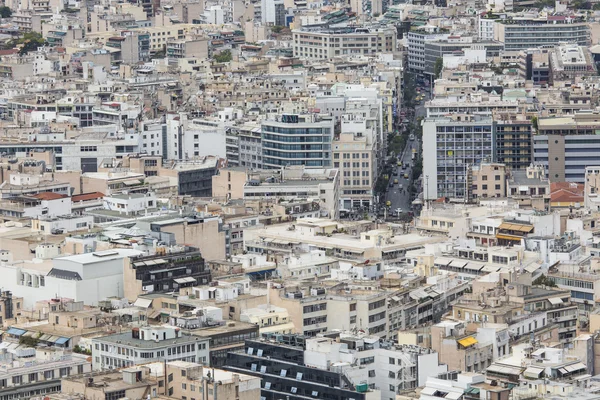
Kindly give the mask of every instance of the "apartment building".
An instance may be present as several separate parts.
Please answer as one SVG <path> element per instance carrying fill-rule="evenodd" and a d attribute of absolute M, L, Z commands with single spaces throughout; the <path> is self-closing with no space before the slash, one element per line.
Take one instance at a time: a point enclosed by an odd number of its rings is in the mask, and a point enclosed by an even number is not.
<path fill-rule="evenodd" d="M 341 369 L 329 368 L 324 369 L 312 367 L 305 363 L 305 345 L 303 336 L 283 335 L 278 341 L 254 340 L 246 340 L 244 352 L 234 353 L 228 353 L 226 365 L 222 368 L 235 373 L 241 373 L 259 377 L 262 381 L 261 396 L 266 399 L 279 399 L 283 393 L 286 399 L 299 400 L 309 398 L 324 398 L 334 400 L 354 399 L 361 400 L 380 398 L 380 393 L 376 391 L 370 392 L 368 385 L 361 386 L 353 384 Z"/>
<path fill-rule="evenodd" d="M 494 112 L 495 128 L 495 161 L 499 163 L 503 163 L 509 170 L 513 171 L 526 169 L 533 162 L 532 135 L 532 121 L 519 114 L 514 114 Z"/>
<path fill-rule="evenodd" d="M 450 36 L 445 37 L 447 38 L 435 40 L 428 40 L 424 41 L 424 73 L 433 76 L 435 75 L 435 65 L 437 60 L 445 55 L 449 55 L 454 54 L 458 51 L 463 51 L 468 49 L 477 50 L 485 50 L 487 58 L 497 57 L 504 49 L 504 44 L 499 42 L 489 41 L 480 41 L 476 40 L 472 37 Z M 409 46 L 410 44 L 410 32 L 409 34 Z"/>
<path fill-rule="evenodd" d="M 417 72 L 424 73 L 426 68 L 425 59 L 425 44 L 431 41 L 443 40 L 447 38 L 449 34 L 443 34 L 431 32 L 422 29 L 420 30 L 412 30 L 407 33 L 408 47 L 408 66 L 409 70 Z"/>
<path fill-rule="evenodd" d="M 580 46 L 572 44 L 563 44 L 555 47 L 553 52 L 550 53 L 550 82 L 553 83 L 563 81 L 572 81 L 581 77 L 597 75 L 597 69 L 591 53 L 588 47 Z"/>
<path fill-rule="evenodd" d="M 577 21 L 573 21 L 565 16 L 557 16 L 559 15 L 545 18 L 529 18 L 509 19 L 505 20 L 501 19 L 494 20 L 494 40 L 503 42 L 506 50 L 522 50 L 533 47 L 555 46 L 561 43 L 572 43 L 582 46 L 590 46 L 590 26 L 585 22 Z"/>
<path fill-rule="evenodd" d="M 292 32 L 294 57 L 298 57 L 319 60 L 328 60 L 336 57 L 356 55 L 374 55 L 382 53 L 391 53 L 396 51 L 396 30 L 388 27 L 365 27 L 357 26 L 320 28 L 307 26 Z"/>
<path fill-rule="evenodd" d="M 520 208 L 532 208 L 538 210 L 548 210 L 550 202 L 550 183 L 546 175 L 545 166 L 532 164 L 524 170 L 511 171 L 507 178 L 507 193 L 509 197 L 517 201 Z"/>
<path fill-rule="evenodd" d="M 74 375 L 80 375 L 91 371 L 91 365 L 86 356 L 77 354 L 65 354 L 60 351 L 47 350 L 43 351 L 32 348 L 26 348 L 21 350 L 19 359 L 9 359 L 7 363 L 6 357 L 0 365 L 3 367 L 0 373 L 0 399 L 5 400 L 61 392 L 61 379 Z"/>
<path fill-rule="evenodd" d="M 237 399 L 260 400 L 261 396 L 261 379 L 255 376 L 227 371 L 222 369 L 208 368 L 193 362 L 179 361 L 173 361 L 165 363 L 165 375 L 167 379 L 165 391 L 168 396 L 179 399 L 189 399 L 196 398 L 210 400 L 235 400 Z"/>
<path fill-rule="evenodd" d="M 172 361 L 179 360 L 208 365 L 209 351 L 208 340 L 195 336 L 183 335 L 179 328 L 167 327 L 147 327 L 134 328 L 127 332 L 100 337 L 92 338 L 92 364 L 94 370 L 102 370 L 127 367 L 155 361 Z"/>
<path fill-rule="evenodd" d="M 333 164 L 334 168 L 339 168 L 341 193 L 340 200 L 342 208 L 348 210 L 359 207 L 368 207 L 374 202 L 373 189 L 377 174 L 377 167 L 375 146 L 368 136 L 363 136 L 362 132 L 355 133 L 351 132 L 343 132 L 335 138 L 333 144 Z"/>
<path fill-rule="evenodd" d="M 211 275 L 200 252 L 195 248 L 187 247 L 159 248 L 155 255 L 142 255 L 133 257 L 124 270 L 124 296 L 134 302 L 140 294 L 150 292 L 161 292 L 172 291 L 194 285 L 208 284 L 211 280 Z"/>
<path fill-rule="evenodd" d="M 248 173 L 248 179 L 243 188 L 244 200 L 282 200 L 307 199 L 318 203 L 323 215 L 333 218 L 339 218 L 340 200 L 340 178 L 338 169 L 322 168 L 308 168 L 304 166 L 283 167 L 280 171 L 272 170 L 265 170 Z"/>
<path fill-rule="evenodd" d="M 445 197 L 453 199 L 466 199 L 472 183 L 468 181 L 468 169 L 487 160 L 492 162 L 494 153 L 493 122 L 491 118 L 476 116 L 456 115 L 451 118 L 428 118 L 423 121 L 423 160 L 424 194 L 426 200 L 430 200 Z"/>
<path fill-rule="evenodd" d="M 471 179 L 471 195 L 467 198 L 471 199 L 499 197 L 506 197 L 506 167 L 504 164 L 496 163 L 483 163 L 474 166 L 470 169 Z"/>
<path fill-rule="evenodd" d="M 313 114 L 301 115 L 282 114 L 271 120 L 264 120 L 261 124 L 263 166 L 267 169 L 276 169 L 285 166 L 296 166 L 303 165 L 307 167 L 325 168 L 332 166 L 332 152 L 331 145 L 334 134 L 334 121 L 322 119 Z"/>

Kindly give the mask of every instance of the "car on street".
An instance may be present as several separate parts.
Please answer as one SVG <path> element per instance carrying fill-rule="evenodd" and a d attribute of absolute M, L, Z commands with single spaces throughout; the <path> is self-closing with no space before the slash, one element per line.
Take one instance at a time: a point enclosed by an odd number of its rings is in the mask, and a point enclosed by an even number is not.
<path fill-rule="evenodd" d="M 406 173 L 403 175 L 405 179 L 408 179 L 409 177 L 408 173 Z"/>

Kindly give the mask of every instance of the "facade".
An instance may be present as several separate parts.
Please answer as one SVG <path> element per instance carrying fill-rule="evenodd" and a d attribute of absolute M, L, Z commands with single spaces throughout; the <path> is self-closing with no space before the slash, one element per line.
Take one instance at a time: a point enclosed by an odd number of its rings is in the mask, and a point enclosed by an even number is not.
<path fill-rule="evenodd" d="M 195 336 L 183 335 L 179 328 L 167 327 L 143 327 L 134 328 L 129 332 L 121 333 L 92 339 L 92 364 L 94 370 L 103 370 L 127 367 L 155 361 L 173 361 L 180 360 L 207 365 L 209 352 L 208 341 Z"/>
<path fill-rule="evenodd" d="M 287 335 L 288 344 L 254 340 L 246 340 L 244 352 L 236 353 L 232 352 L 228 353 L 224 369 L 233 372 L 246 374 L 262 378 L 261 396 L 268 400 L 278 400 L 285 392 L 285 398 L 291 400 L 300 400 L 308 398 L 324 398 L 334 400 L 342 400 L 347 399 L 364 400 L 370 398 L 368 391 L 368 385 L 364 388 L 357 388 L 345 375 L 341 370 L 337 371 L 311 367 L 305 364 L 304 355 L 304 344 L 301 337 Z M 379 393 L 375 393 L 379 399 Z"/>
<path fill-rule="evenodd" d="M 334 124 L 332 120 L 321 120 L 313 115 L 294 115 L 284 114 L 273 120 L 266 120 L 262 122 L 261 129 L 263 165 L 265 169 L 275 169 L 287 166 L 298 166 L 303 165 L 310 168 L 326 168 L 332 166 L 332 152 L 331 145 L 334 134 Z"/>
<path fill-rule="evenodd" d="M 220 325 L 200 329 L 196 329 L 189 331 L 192 337 L 197 337 L 207 341 L 209 344 L 209 353 L 207 358 L 207 362 L 211 367 L 220 368 L 227 364 L 228 352 L 237 352 L 244 348 L 244 341 L 258 338 L 259 326 L 252 323 L 248 323 L 239 321 L 235 321 Z"/>
<path fill-rule="evenodd" d="M 300 199 L 309 199 L 319 203 L 322 213 L 332 218 L 338 218 L 340 202 L 340 182 L 339 171 L 335 169 L 307 168 L 303 166 L 283 167 L 280 171 L 259 171 L 249 174 L 249 178 L 244 187 L 244 200 L 263 200 L 271 198 L 278 201 L 288 201 Z"/>
<path fill-rule="evenodd" d="M 584 22 L 573 22 L 569 21 L 564 17 L 559 17 L 550 21 L 551 20 L 537 19 L 522 19 L 515 23 L 501 20 L 495 20 L 494 33 L 494 40 L 504 43 L 506 50 L 523 50 L 532 47 L 555 46 L 561 43 L 574 43 L 580 46 L 586 46 L 590 45 L 590 29 L 588 24 Z"/>
<path fill-rule="evenodd" d="M 600 122 L 597 121 L 598 114 L 594 112 L 580 112 L 570 116 L 566 116 L 559 118 L 540 118 L 538 124 L 538 134 L 534 136 L 533 141 L 534 163 L 543 165 L 548 170 L 548 177 L 551 182 L 559 182 L 563 181 L 584 183 L 586 167 L 597 165 L 597 151 L 600 147 L 600 138 L 595 133 L 600 126 Z"/>
<path fill-rule="evenodd" d="M 186 247 L 182 249 L 162 249 L 154 255 L 132 257 L 124 272 L 125 297 L 134 302 L 141 293 L 165 292 L 195 285 L 208 284 L 211 280 L 210 270 L 206 266 L 201 254 L 196 248 Z"/>
<path fill-rule="evenodd" d="M 570 44 L 571 45 L 560 45 L 555 47 L 554 51 L 550 53 L 550 82 L 571 81 L 579 77 L 592 76 L 597 75 L 597 69 L 591 53 L 587 47 Z"/>
<path fill-rule="evenodd" d="M 430 75 L 434 75 L 436 61 L 444 56 L 468 49 L 479 50 L 484 49 L 486 52 L 486 57 L 490 58 L 498 56 L 504 49 L 504 44 L 492 41 L 474 41 L 472 37 L 457 37 L 451 36 L 443 40 L 430 40 L 424 42 L 424 73 Z"/>
<path fill-rule="evenodd" d="M 468 191 L 472 184 L 468 179 L 468 169 L 485 161 L 493 161 L 494 148 L 493 131 L 493 123 L 491 118 L 475 116 L 456 116 L 452 118 L 425 119 L 423 125 L 423 160 L 424 194 L 426 200 L 436 199 L 442 197 L 464 199 L 468 198 Z"/>
<path fill-rule="evenodd" d="M 79 375 L 91 372 L 91 364 L 87 361 L 85 356 L 74 354 L 68 355 L 48 350 L 45 359 L 41 354 L 36 357 L 36 350 L 32 348 L 27 348 L 28 356 L 3 365 L 4 369 L 0 374 L 0 399 L 7 400 L 25 397 L 32 397 L 36 395 L 61 392 L 61 378 L 73 375 Z"/>
<path fill-rule="evenodd" d="M 29 307 L 37 301 L 54 298 L 58 292 L 62 296 L 78 301 L 82 301 L 87 305 L 97 305 L 100 300 L 114 296 L 123 296 L 124 289 L 123 278 L 123 270 L 130 257 L 141 254 L 139 251 L 127 249 L 110 250 L 55 258 L 42 269 L 39 265 L 23 263 L 7 264 L 0 266 L 0 271 L 6 283 L 10 283 L 13 295 L 23 297 L 25 306 Z"/>
<path fill-rule="evenodd" d="M 212 177 L 216 174 L 220 164 L 219 158 L 214 157 L 204 157 L 185 161 L 176 161 L 163 166 L 159 173 L 160 176 L 173 177 L 177 178 L 177 189 L 179 195 L 187 195 L 197 197 L 211 197 L 212 193 Z"/>
<path fill-rule="evenodd" d="M 471 180 L 471 196 L 468 198 L 476 199 L 481 198 L 506 197 L 506 168 L 504 164 L 492 163 L 481 163 L 481 164 L 473 166 L 470 171 L 472 177 Z"/>
<path fill-rule="evenodd" d="M 390 53 L 396 50 L 396 30 L 392 28 L 372 28 L 347 26 L 349 27 L 331 28 L 325 29 L 318 27 L 314 28 L 308 27 L 298 30 L 292 31 L 293 41 L 294 56 L 319 60 L 327 60 L 335 57 L 357 55 L 374 55 L 378 53 Z"/>
<path fill-rule="evenodd" d="M 531 121 L 518 114 L 510 114 L 494 113 L 495 124 L 495 162 L 502 163 L 511 171 L 522 170 L 526 169 L 533 162 L 532 135 L 532 125 Z"/>

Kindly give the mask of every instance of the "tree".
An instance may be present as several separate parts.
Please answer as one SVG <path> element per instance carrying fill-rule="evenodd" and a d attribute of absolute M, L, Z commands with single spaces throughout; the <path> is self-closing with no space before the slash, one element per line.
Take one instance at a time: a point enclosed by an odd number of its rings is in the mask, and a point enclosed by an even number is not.
<path fill-rule="evenodd" d="M 557 286 L 555 282 L 551 279 L 546 276 L 547 275 L 542 274 L 536 279 L 532 282 L 533 287 L 534 286 L 542 286 L 555 287 Z"/>
<path fill-rule="evenodd" d="M 434 70 L 435 78 L 438 79 L 443 69 L 443 59 L 440 57 L 441 58 L 437 58 L 435 63 Z"/>
<path fill-rule="evenodd" d="M 216 62 L 220 63 L 224 63 L 232 61 L 232 55 L 230 50 L 225 50 L 215 55 L 214 54 L 213 58 Z"/>
<path fill-rule="evenodd" d="M 284 28 L 283 26 L 276 25 L 272 27 L 271 28 L 271 32 L 275 34 L 281 33 Z"/>
<path fill-rule="evenodd" d="M 29 347 L 36 347 L 40 340 L 31 336 L 21 336 L 19 339 L 19 344 L 22 345 Z"/>
<path fill-rule="evenodd" d="M 12 11 L 9 7 L 3 6 L 1 6 L 0 9 L 0 17 L 3 18 L 10 18 L 12 15 Z"/>
<path fill-rule="evenodd" d="M 532 126 L 536 132 L 538 129 L 538 118 L 537 116 L 533 116 L 531 122 L 532 120 Z"/>
<path fill-rule="evenodd" d="M 163 49 L 156 51 L 151 57 L 151 59 L 161 59 L 165 58 L 166 53 L 165 49 Z"/>
<path fill-rule="evenodd" d="M 46 41 L 40 33 L 33 31 L 25 33 L 21 38 L 10 40 L 6 46 L 10 49 L 17 47 L 20 47 L 19 54 L 22 55 L 29 53 L 31 51 L 36 51 L 40 47 L 45 45 Z"/>

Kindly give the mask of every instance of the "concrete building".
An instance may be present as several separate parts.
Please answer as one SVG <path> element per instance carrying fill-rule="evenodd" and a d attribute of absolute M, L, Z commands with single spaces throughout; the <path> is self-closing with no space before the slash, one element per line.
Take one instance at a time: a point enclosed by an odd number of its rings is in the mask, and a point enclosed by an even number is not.
<path fill-rule="evenodd" d="M 584 204 L 585 208 L 595 211 L 600 211 L 600 166 L 590 166 L 585 168 L 585 179 L 584 200 Z"/>
<path fill-rule="evenodd" d="M 334 122 L 330 120 L 323 120 L 311 114 L 307 115 L 293 115 L 283 114 L 272 120 L 264 120 L 261 125 L 263 166 L 267 169 L 276 169 L 285 166 L 303 166 L 311 168 L 326 168 L 332 166 L 332 152 L 331 145 L 334 134 Z"/>
<path fill-rule="evenodd" d="M 284 167 L 279 171 L 262 170 L 248 174 L 248 180 L 243 187 L 245 200 L 267 200 L 271 198 L 278 201 L 298 199 L 305 199 L 318 202 L 323 215 L 332 218 L 338 218 L 340 203 L 340 178 L 338 169 L 322 168 L 307 168 L 303 165 Z"/>
<path fill-rule="evenodd" d="M 425 119 L 423 125 L 423 160 L 424 194 L 426 200 L 433 200 L 443 197 L 454 199 L 468 199 L 468 191 L 472 184 L 466 179 L 469 175 L 466 170 L 471 167 L 477 165 L 487 160 L 492 162 L 494 153 L 493 126 L 493 119 L 477 116 L 458 115 L 450 118 Z"/>
<path fill-rule="evenodd" d="M 37 301 L 54 297 L 58 294 L 76 301 L 82 301 L 87 305 L 97 305 L 99 301 L 107 297 L 118 296 L 122 297 L 124 293 L 123 272 L 124 267 L 129 261 L 130 256 L 140 255 L 140 251 L 125 249 L 117 249 L 56 258 L 44 263 L 30 263 L 22 262 L 0 266 L 0 270 L 6 282 L 11 287 L 13 295 L 23 297 L 25 307 L 29 307 Z"/>
<path fill-rule="evenodd" d="M 205 285 L 211 281 L 211 274 L 206 266 L 201 254 L 197 249 L 189 247 L 175 247 L 173 248 L 159 248 L 155 255 L 143 255 L 131 257 L 131 262 L 126 265 L 124 271 L 124 296 L 134 302 L 142 293 L 166 292 L 196 285 Z"/>
<path fill-rule="evenodd" d="M 520 208 L 532 208 L 538 210 L 549 210 L 550 196 L 550 183 L 546 175 L 545 167 L 541 165 L 529 165 L 525 171 L 519 170 L 509 172 L 507 180 L 507 195 L 518 202 Z"/>
<path fill-rule="evenodd" d="M 342 27 L 336 28 L 330 27 L 326 29 L 319 27 L 306 27 L 292 31 L 294 56 L 319 60 L 327 60 L 335 57 L 355 55 L 374 55 L 380 53 L 393 53 L 396 49 L 396 30 L 391 28 L 369 28 L 368 27 Z"/>
<path fill-rule="evenodd" d="M 499 163 L 503 163 L 510 171 L 525 170 L 533 162 L 532 135 L 532 122 L 520 114 L 498 113 L 494 113 L 495 127 L 495 144 L 494 149 L 495 161 Z"/>
<path fill-rule="evenodd" d="M 92 364 L 94 370 L 103 370 L 127 367 L 155 361 L 171 361 L 180 360 L 207 365 L 209 358 L 208 340 L 202 339 L 196 336 L 183 335 L 180 330 L 172 327 L 142 327 L 134 328 L 128 332 L 100 337 L 92 339 Z"/>
<path fill-rule="evenodd" d="M 159 172 L 159 176 L 173 178 L 177 178 L 177 190 L 179 195 L 188 195 L 196 197 L 211 197 L 212 193 L 212 178 L 223 164 L 222 160 L 216 157 L 202 157 L 197 159 L 192 159 L 185 161 L 172 161 L 163 165 Z"/>
<path fill-rule="evenodd" d="M 259 326 L 259 334 L 261 335 L 269 333 L 280 334 L 291 334 L 294 330 L 294 325 L 291 321 L 288 312 L 285 308 L 277 307 L 270 305 L 266 305 L 255 308 L 251 308 L 243 311 L 240 316 L 240 321 L 244 322 L 253 323 Z"/>
<path fill-rule="evenodd" d="M 23 298 L 19 297 L 14 297 L 10 291 L 0 291 L 0 323 L 4 323 L 14 319 L 21 314 L 22 307 L 24 306 Z"/>
<path fill-rule="evenodd" d="M 238 199 L 243 199 L 244 195 L 244 186 L 248 179 L 248 169 L 245 167 L 226 167 L 218 170 L 217 174 L 212 176 L 212 196 L 221 199 L 233 200 Z"/>
<path fill-rule="evenodd" d="M 235 400 L 237 399 L 260 400 L 261 390 L 261 379 L 255 376 L 227 371 L 222 369 L 208 368 L 193 362 L 179 361 L 166 362 L 166 369 L 165 376 L 171 377 L 167 379 L 165 390 L 169 397 L 180 399 L 187 399 L 196 398 L 210 400 Z"/>
<path fill-rule="evenodd" d="M 600 138 L 595 133 L 600 127 L 597 112 L 579 112 L 573 115 L 556 118 L 540 118 L 538 122 L 538 134 L 534 136 L 533 141 L 534 163 L 543 165 L 547 169 L 549 182 L 559 182 L 563 181 L 584 183 L 586 167 L 596 165 L 597 150 L 600 149 Z"/>
<path fill-rule="evenodd" d="M 242 373 L 258 377 L 262 380 L 261 396 L 268 399 L 279 398 L 283 393 L 286 399 L 297 400 L 308 398 L 325 398 L 333 400 L 353 399 L 358 400 L 370 400 L 381 399 L 380 391 L 371 390 L 368 385 L 354 385 L 344 373 L 343 367 L 339 368 L 332 366 L 326 369 L 322 369 L 309 366 L 305 363 L 304 351 L 305 347 L 303 338 L 292 335 L 284 335 L 279 342 L 246 340 L 244 352 L 228 354 L 226 365 L 224 369 L 236 373 Z"/>
<path fill-rule="evenodd" d="M 578 22 L 568 21 L 566 17 L 562 16 L 558 16 L 555 18 L 548 17 L 548 19 L 542 18 L 538 19 L 526 18 L 515 20 L 511 19 L 507 21 L 500 19 L 494 20 L 494 40 L 504 43 L 506 50 L 522 50 L 533 47 L 551 46 L 555 46 L 561 43 L 574 43 L 580 46 L 586 46 L 590 45 L 590 32 L 589 25 L 584 22 Z"/>
<path fill-rule="evenodd" d="M 550 53 L 550 82 L 553 83 L 563 81 L 572 81 L 579 77 L 590 76 L 597 75 L 597 68 L 588 47 L 580 46 L 571 44 L 569 45 L 560 45 L 555 47 L 554 51 Z"/>
<path fill-rule="evenodd" d="M 158 208 L 157 200 L 155 194 L 151 192 L 146 193 L 114 194 L 110 196 L 105 196 L 103 199 L 103 206 L 105 210 L 114 211 L 120 215 L 131 216 L 140 215 L 156 209 Z"/>
<path fill-rule="evenodd" d="M 0 395 L 2 399 L 20 398 L 24 396 L 46 395 L 47 394 L 61 392 L 61 379 L 73 375 L 79 375 L 91 372 L 91 365 L 84 355 L 74 354 L 66 354 L 62 351 L 56 351 L 49 349 L 44 350 L 32 348 L 23 348 L 15 354 L 6 351 L 4 346 L 4 356 L 1 364 L 4 369 L 0 373 Z"/>
<path fill-rule="evenodd" d="M 504 197 L 506 196 L 506 168 L 504 164 L 494 163 L 483 163 L 473 166 L 470 171 L 472 177 L 471 180 L 471 187 L 472 193 L 469 198 L 476 199 L 481 198 Z"/>

